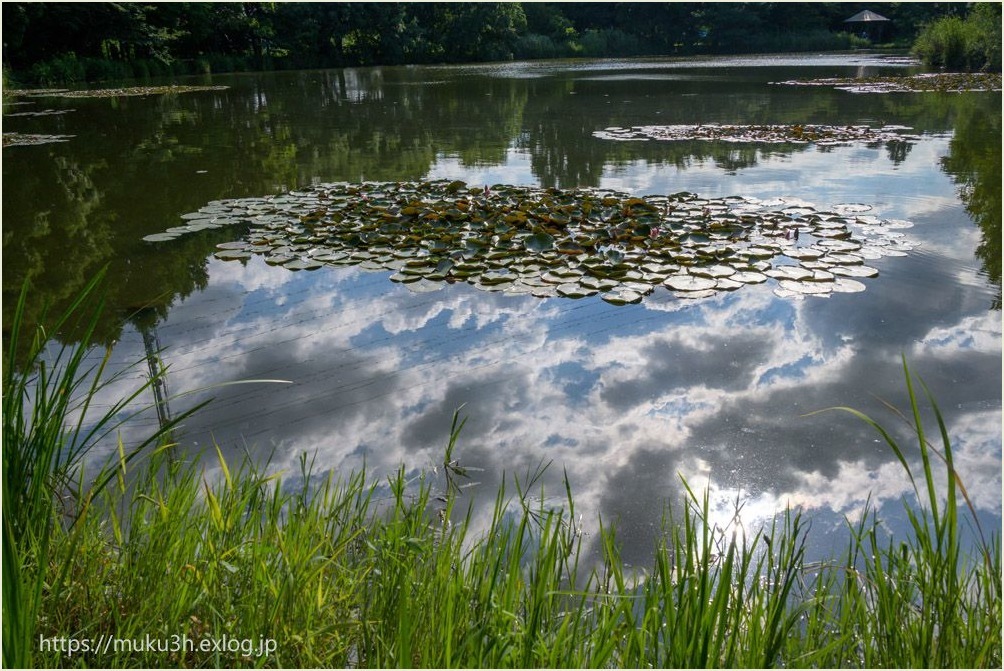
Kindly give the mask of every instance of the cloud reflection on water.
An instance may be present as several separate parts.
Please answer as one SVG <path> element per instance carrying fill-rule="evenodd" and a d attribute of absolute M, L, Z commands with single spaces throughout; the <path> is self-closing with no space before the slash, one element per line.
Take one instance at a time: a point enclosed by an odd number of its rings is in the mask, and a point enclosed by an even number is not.
<path fill-rule="evenodd" d="M 244 385 L 217 389 L 211 406 L 186 422 L 183 438 L 205 447 L 215 439 L 234 460 L 246 444 L 259 456 L 275 448 L 273 467 L 295 473 L 298 454 L 317 452 L 317 465 L 342 471 L 365 465 L 375 477 L 404 465 L 427 469 L 440 462 L 454 409 L 469 417 L 457 453 L 464 464 L 479 467 L 480 490 L 492 497 L 502 477 L 529 472 L 541 460 L 554 462 L 545 483 L 552 494 L 560 494 L 562 469 L 566 470 L 584 518 L 616 521 L 627 561 L 644 562 L 667 502 L 680 500 L 679 474 L 700 487 L 710 482 L 724 517 L 738 490 L 749 502 L 747 516 L 764 515 L 789 503 L 832 515 L 855 514 L 870 492 L 878 503 L 896 500 L 909 491 L 900 466 L 867 426 L 842 413 L 805 414 L 834 405 L 850 405 L 896 425 L 876 398 L 905 406 L 899 354 L 906 342 L 911 366 L 929 382 L 949 420 L 960 467 L 974 502 L 1000 515 L 1000 376 L 1000 324 L 995 313 L 951 314 L 931 328 L 927 319 L 900 320 L 875 328 L 888 308 L 878 283 L 863 294 L 794 302 L 778 298 L 764 285 L 698 302 L 674 300 L 664 290 L 640 306 L 613 307 L 594 298 L 576 301 L 487 294 L 461 284 L 420 296 L 386 280 L 385 274 L 348 269 L 293 273 L 253 259 L 246 265 L 212 261 L 210 288 L 177 307 L 158 329 L 173 391 L 229 380 L 284 377 L 293 385 Z M 475 518 L 491 513 L 486 502 Z"/>
<path fill-rule="evenodd" d="M 805 507 L 825 529 L 839 526 L 843 515 L 856 516 L 870 493 L 874 504 L 895 506 L 910 488 L 899 464 L 870 428 L 844 413 L 807 414 L 836 405 L 853 406 L 879 419 L 907 441 L 907 433 L 881 402 L 906 407 L 900 355 L 931 387 L 948 421 L 959 468 L 974 503 L 997 520 L 1001 511 L 1001 326 L 999 313 L 986 311 L 988 289 L 972 265 L 974 236 L 949 179 L 932 170 L 947 141 L 936 138 L 919 143 L 906 160 L 895 165 L 878 150 L 845 149 L 763 158 L 742 183 L 722 179 L 721 169 L 710 165 L 649 166 L 640 161 L 605 169 L 603 186 L 642 194 L 691 190 L 705 196 L 802 194 L 822 207 L 841 202 L 869 202 L 879 216 L 908 219 L 916 225 L 905 232 L 918 248 L 910 256 L 876 261 L 880 274 L 863 293 L 797 300 L 777 298 L 765 284 L 695 302 L 675 299 L 662 288 L 639 305 L 614 307 L 597 299 L 539 299 L 482 292 L 460 283 L 420 296 L 388 281 L 386 274 L 344 268 L 294 273 L 254 258 L 244 264 L 209 261 L 210 286 L 176 306 L 158 329 L 172 391 L 183 391 L 230 380 L 282 377 L 291 385 L 246 385 L 216 389 L 212 405 L 186 422 L 183 439 L 207 447 L 215 439 L 233 459 L 248 445 L 258 456 L 274 450 L 273 467 L 296 473 L 299 454 L 316 452 L 318 466 L 342 471 L 366 465 L 374 478 L 395 471 L 402 462 L 412 471 L 439 464 L 456 408 L 469 418 L 456 453 L 464 464 L 479 467 L 480 491 L 492 498 L 501 480 L 532 471 L 541 461 L 554 463 L 544 481 L 550 494 L 560 497 L 563 470 L 571 482 L 578 510 L 589 525 L 599 517 L 616 523 L 626 562 L 646 563 L 667 502 L 680 503 L 680 477 L 711 490 L 717 520 L 728 521 L 738 492 L 750 523 L 790 504 Z M 429 177 L 463 178 L 471 183 L 532 182 L 527 157 L 511 148 L 505 165 L 475 169 L 443 156 Z M 138 333 L 115 352 L 126 362 L 143 353 Z M 827 166 L 861 153 L 851 169 L 836 175 Z M 475 509 L 476 522 L 492 513 L 487 502 Z"/>

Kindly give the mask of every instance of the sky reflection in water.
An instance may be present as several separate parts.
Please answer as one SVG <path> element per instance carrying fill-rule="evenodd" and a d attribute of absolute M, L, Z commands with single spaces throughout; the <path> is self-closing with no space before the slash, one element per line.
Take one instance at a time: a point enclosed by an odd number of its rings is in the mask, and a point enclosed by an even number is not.
<path fill-rule="evenodd" d="M 827 202 L 873 202 L 876 215 L 909 219 L 917 224 L 906 232 L 921 252 L 874 262 L 881 272 L 864 293 L 798 300 L 778 298 L 766 284 L 698 301 L 677 300 L 662 288 L 639 305 L 614 307 L 598 299 L 542 299 L 486 293 L 460 283 L 420 296 L 386 280 L 389 273 L 340 268 L 295 273 L 252 259 L 246 264 L 211 260 L 209 288 L 175 307 L 158 330 L 173 391 L 231 380 L 283 377 L 294 384 L 242 386 L 217 390 L 213 405 L 186 423 L 185 436 L 205 447 L 215 438 L 234 459 L 243 443 L 260 455 L 275 447 L 274 466 L 295 472 L 299 453 L 316 451 L 323 468 L 346 469 L 366 465 L 375 476 L 405 464 L 414 471 L 440 462 L 454 409 L 468 417 L 457 452 L 463 464 L 481 468 L 479 489 L 492 497 L 502 475 L 524 474 L 542 460 L 554 462 L 545 481 L 551 494 L 560 495 L 562 469 L 566 470 L 583 517 L 617 521 L 627 561 L 643 562 L 667 502 L 680 497 L 678 473 L 700 488 L 710 482 L 723 522 L 731 515 L 731 501 L 741 492 L 747 522 L 767 516 L 786 504 L 803 506 L 824 530 L 859 512 L 869 492 L 894 520 L 909 486 L 899 464 L 870 428 L 843 413 L 805 414 L 836 405 L 854 406 L 907 435 L 877 399 L 906 407 L 900 356 L 930 385 L 946 415 L 969 494 L 991 522 L 1000 514 L 1000 315 L 986 310 L 989 293 L 972 268 L 973 234 L 948 182 L 930 167 L 947 143 L 931 138 L 896 169 L 875 149 L 860 168 L 829 177 L 817 163 L 834 158 L 810 151 L 764 165 L 746 184 L 722 183 L 720 170 L 697 167 L 684 171 L 631 164 L 612 170 L 602 186 L 644 193 L 689 189 L 705 195 L 791 195 L 822 190 Z M 444 157 L 429 177 L 467 177 L 471 183 L 526 180 L 517 154 L 512 163 L 471 175 Z M 126 359 L 141 353 L 141 338 L 133 332 L 118 350 Z M 845 148 L 842 160 L 852 162 L 861 149 Z M 912 187 L 914 171 L 924 176 L 924 188 Z M 475 517 L 491 514 L 487 502 Z"/>
<path fill-rule="evenodd" d="M 463 464 L 479 467 L 480 486 L 468 492 L 493 497 L 502 478 L 526 473 L 542 461 L 553 463 L 544 480 L 549 493 L 560 499 L 563 468 L 588 531 L 596 532 L 598 515 L 616 524 L 628 563 L 646 563 L 667 501 L 680 501 L 680 474 L 699 489 L 710 483 L 720 521 L 728 521 L 737 492 L 745 502 L 744 521 L 763 519 L 789 503 L 812 513 L 815 534 L 842 526 L 843 515 L 856 516 L 870 493 L 894 528 L 902 520 L 900 498 L 911 492 L 902 468 L 870 428 L 844 413 L 806 414 L 835 405 L 852 406 L 877 418 L 906 440 L 907 433 L 879 400 L 906 407 L 901 355 L 929 385 L 946 417 L 960 472 L 987 525 L 999 526 L 1001 507 L 1001 313 L 988 309 L 996 290 L 982 277 L 973 252 L 981 238 L 958 196 L 958 186 L 938 167 L 949 150 L 950 133 L 928 132 L 902 156 L 884 147 L 854 146 L 784 152 L 737 147 L 734 161 L 717 153 L 684 156 L 645 142 L 603 162 L 598 185 L 639 195 L 691 191 L 703 196 L 798 197 L 821 209 L 840 203 L 869 203 L 875 216 L 914 222 L 903 234 L 918 247 L 908 255 L 869 262 L 881 271 L 863 293 L 797 300 L 775 297 L 771 283 L 696 301 L 677 300 L 662 288 L 638 305 L 614 307 L 596 297 L 577 300 L 505 296 L 457 284 L 419 295 L 387 280 L 390 273 L 347 268 L 294 273 L 253 258 L 246 263 L 208 260 L 208 286 L 176 304 L 156 328 L 173 393 L 248 378 L 281 378 L 293 383 L 242 385 L 217 389 L 211 406 L 185 422 L 184 440 L 206 448 L 215 440 L 233 460 L 247 447 L 259 457 L 273 451 L 273 466 L 296 473 L 299 454 L 316 452 L 318 466 L 342 471 L 365 464 L 375 478 L 393 471 L 403 462 L 414 473 L 440 463 L 455 409 L 468 418 L 456 453 Z M 473 162 L 450 150 L 438 150 L 425 179 L 462 179 L 471 184 L 539 184 L 541 155 L 522 134 L 513 139 L 496 162 Z M 620 124 L 688 122 L 687 113 L 649 101 Z M 482 73 L 496 77 L 565 76 L 596 86 L 587 73 L 550 66 Z M 117 361 L 136 361 L 144 354 L 141 335 L 128 326 L 114 354 Z M 206 396 L 199 394 L 174 401 L 175 413 Z M 135 385 L 135 377 L 109 389 L 109 399 Z M 428 68 L 431 81 L 464 70 Z M 879 124 L 880 102 L 875 110 L 853 121 Z M 490 501 L 475 507 L 476 520 L 491 515 Z M 585 123 L 582 142 L 600 142 L 588 137 L 595 128 Z M 589 104 L 599 110 L 603 97 L 594 93 Z"/>

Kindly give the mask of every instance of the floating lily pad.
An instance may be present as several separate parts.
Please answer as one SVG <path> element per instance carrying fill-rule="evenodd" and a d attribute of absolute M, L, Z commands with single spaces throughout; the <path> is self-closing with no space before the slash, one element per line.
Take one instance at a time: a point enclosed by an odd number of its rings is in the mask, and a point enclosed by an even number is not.
<path fill-rule="evenodd" d="M 764 275 L 780 280 L 788 280 L 801 281 L 810 279 L 813 275 L 812 271 L 803 267 L 793 266 L 780 266 L 764 271 Z"/>
<path fill-rule="evenodd" d="M 665 286 L 671 289 L 679 291 L 700 291 L 712 289 L 717 285 L 717 281 L 711 278 L 688 275 L 676 275 L 668 278 L 664 281 Z"/>
<path fill-rule="evenodd" d="M 766 282 L 768 278 L 765 274 L 753 271 L 740 271 L 729 277 L 734 281 L 750 284 L 756 284 Z"/>
<path fill-rule="evenodd" d="M 178 235 L 176 233 L 158 233 L 145 236 L 141 239 L 148 242 L 164 242 L 176 239 Z M 240 243 L 243 248 L 244 243 Z"/>
<path fill-rule="evenodd" d="M 780 280 L 778 284 L 780 288 L 797 293 L 808 294 L 825 294 L 832 292 L 832 285 L 828 283 L 809 281 L 802 282 L 791 280 Z"/>
<path fill-rule="evenodd" d="M 853 265 L 851 266 L 835 266 L 830 269 L 833 274 L 848 277 L 866 278 L 877 277 L 879 273 L 878 270 L 872 267 L 863 265 Z"/>
<path fill-rule="evenodd" d="M 482 290 L 548 296 L 585 297 L 601 292 L 610 304 L 631 303 L 662 286 L 690 299 L 774 280 L 791 282 L 789 288 L 776 285 L 783 296 L 857 289 L 856 284 L 838 284 L 843 277 L 871 277 L 878 272 L 863 264 L 864 259 L 908 253 L 912 246 L 897 229 L 910 223 L 897 220 L 891 225 L 854 204 L 823 212 L 804 200 L 787 197 L 758 200 L 740 196 L 706 199 L 688 192 L 640 197 L 602 189 L 565 190 L 499 185 L 483 188 L 443 180 L 424 182 L 318 184 L 275 197 L 213 200 L 198 211 L 183 216 L 184 224 L 143 239 L 161 243 L 208 228 L 237 226 L 243 239 L 219 245 L 218 258 L 245 258 L 261 254 L 267 264 L 298 270 L 350 265 L 389 273 L 391 280 L 424 290 L 429 283 L 467 282 Z M 773 265 L 784 256 L 796 263 Z"/>
<path fill-rule="evenodd" d="M 736 270 L 729 266 L 719 264 L 709 265 L 710 266 L 696 267 L 691 269 L 690 274 L 698 277 L 721 278 L 730 276 L 735 274 Z"/>
<path fill-rule="evenodd" d="M 605 301 L 614 305 L 620 305 L 640 303 L 644 294 L 627 289 L 620 289 L 601 294 L 601 298 Z"/>
<path fill-rule="evenodd" d="M 222 250 L 215 253 L 214 255 L 217 259 L 224 260 L 235 260 L 248 259 L 253 256 L 250 252 L 239 250 Z"/>
<path fill-rule="evenodd" d="M 324 265 L 316 260 L 299 258 L 296 258 L 281 265 L 290 270 L 315 270 L 320 268 Z"/>
<path fill-rule="evenodd" d="M 557 286 L 556 290 L 558 294 L 570 298 L 581 298 L 594 295 L 599 292 L 594 289 L 589 289 L 576 282 L 574 283 L 568 283 Z"/>
<path fill-rule="evenodd" d="M 704 289 L 706 290 L 686 291 L 677 291 L 675 295 L 679 298 L 688 299 L 702 299 L 712 297 L 718 293 L 712 289 Z"/>
<path fill-rule="evenodd" d="M 856 280 L 840 277 L 841 278 L 836 278 L 832 284 L 832 289 L 834 292 L 853 293 L 862 292 L 866 288 L 864 284 Z"/>
<path fill-rule="evenodd" d="M 555 240 L 554 237 L 546 233 L 538 232 L 524 239 L 524 245 L 527 250 L 534 253 L 538 253 L 553 249 Z"/>

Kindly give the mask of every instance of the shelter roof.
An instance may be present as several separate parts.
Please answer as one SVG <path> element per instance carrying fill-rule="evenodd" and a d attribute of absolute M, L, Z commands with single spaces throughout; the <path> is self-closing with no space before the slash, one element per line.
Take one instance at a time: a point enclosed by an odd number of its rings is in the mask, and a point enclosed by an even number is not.
<path fill-rule="evenodd" d="M 844 22 L 866 22 L 885 21 L 889 21 L 888 18 L 869 10 L 864 10 L 845 20 Z"/>

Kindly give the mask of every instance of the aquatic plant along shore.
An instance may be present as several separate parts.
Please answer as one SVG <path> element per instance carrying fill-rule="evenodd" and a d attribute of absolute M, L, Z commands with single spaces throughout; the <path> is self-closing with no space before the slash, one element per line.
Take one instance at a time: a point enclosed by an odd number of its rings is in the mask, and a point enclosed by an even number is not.
<path fill-rule="evenodd" d="M 869 214 L 870 205 L 846 202 L 822 211 L 796 198 L 759 199 L 737 196 L 709 199 L 688 192 L 640 197 L 597 188 L 564 190 L 505 185 L 470 187 L 462 181 L 350 183 L 322 184 L 277 196 L 214 201 L 182 218 L 188 223 L 143 238 L 150 243 L 165 243 L 183 235 L 230 226 L 241 227 L 241 240 L 218 244 L 217 259 L 242 260 L 261 254 L 267 263 L 293 270 L 315 270 L 326 265 L 392 271 L 390 279 L 418 292 L 438 289 L 448 283 L 464 281 L 487 291 L 575 298 L 597 295 L 614 304 L 635 303 L 661 286 L 682 298 L 702 298 L 774 279 L 776 294 L 789 297 L 863 291 L 861 279 L 876 277 L 879 271 L 866 262 L 888 256 L 905 256 L 913 247 L 900 230 L 913 226 L 909 221 L 881 219 Z"/>

